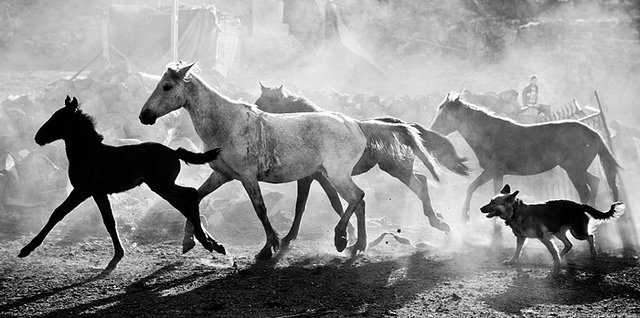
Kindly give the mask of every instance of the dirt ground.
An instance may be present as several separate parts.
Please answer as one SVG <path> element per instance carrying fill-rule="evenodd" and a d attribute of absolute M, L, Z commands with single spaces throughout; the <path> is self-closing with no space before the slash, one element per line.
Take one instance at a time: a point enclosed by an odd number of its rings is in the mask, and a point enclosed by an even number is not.
<path fill-rule="evenodd" d="M 491 317 L 514 316 L 537 317 L 612 317 L 640 315 L 640 265 L 637 257 L 625 257 L 614 251 L 601 253 L 596 262 L 591 262 L 586 249 L 577 248 L 559 275 L 550 275 L 550 257 L 539 242 L 530 242 L 525 248 L 520 269 L 501 264 L 513 253 L 514 238 L 505 234 L 504 247 L 496 248 L 475 237 L 457 238 L 432 232 L 420 249 L 398 244 L 388 237 L 379 245 L 371 248 L 352 263 L 343 255 L 333 251 L 330 230 L 323 235 L 302 235 L 287 253 L 280 253 L 271 261 L 255 261 L 254 256 L 261 247 L 262 233 L 253 233 L 225 239 L 228 255 L 210 254 L 199 246 L 183 256 L 179 239 L 140 246 L 125 238 L 126 256 L 108 277 L 100 277 L 100 271 L 112 256 L 111 242 L 107 237 L 98 235 L 69 242 L 56 231 L 29 257 L 22 259 L 15 257 L 31 236 L 0 242 L 0 317 L 121 317 L 125 316 L 148 317 L 343 317 L 347 316 L 382 317 Z M 407 237 L 416 237 L 411 231 Z"/>

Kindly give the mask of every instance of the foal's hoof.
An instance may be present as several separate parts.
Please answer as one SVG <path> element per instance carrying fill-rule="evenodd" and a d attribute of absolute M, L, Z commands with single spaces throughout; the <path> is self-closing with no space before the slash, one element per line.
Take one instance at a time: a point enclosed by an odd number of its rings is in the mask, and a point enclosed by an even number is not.
<path fill-rule="evenodd" d="M 18 255 L 19 258 L 23 258 L 29 255 L 30 255 L 31 251 L 32 250 L 28 250 L 24 248 L 23 248 Z"/>
<path fill-rule="evenodd" d="M 219 244 L 218 243 L 214 241 L 213 244 L 213 250 L 214 250 L 219 253 L 223 255 L 226 255 L 226 251 L 223 245 Z"/>
<path fill-rule="evenodd" d="M 196 246 L 194 245 L 196 245 L 194 241 L 191 241 L 187 242 L 183 242 L 183 246 L 182 253 L 184 254 L 188 252 Z"/>

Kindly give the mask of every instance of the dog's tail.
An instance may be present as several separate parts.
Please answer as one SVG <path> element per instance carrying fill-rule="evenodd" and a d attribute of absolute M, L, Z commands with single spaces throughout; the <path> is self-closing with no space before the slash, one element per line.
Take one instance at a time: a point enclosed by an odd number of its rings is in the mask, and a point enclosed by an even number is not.
<path fill-rule="evenodd" d="M 176 156 L 180 159 L 184 161 L 189 164 L 205 164 L 214 160 L 217 158 L 220 152 L 220 148 L 216 148 L 202 153 L 198 153 L 192 152 L 183 148 L 179 148 L 175 150 Z"/>
<path fill-rule="evenodd" d="M 605 221 L 617 218 L 623 214 L 625 207 L 622 202 L 616 202 L 611 205 L 610 210 L 606 212 L 602 212 L 588 205 L 583 204 L 584 211 L 592 217 L 597 220 Z"/>

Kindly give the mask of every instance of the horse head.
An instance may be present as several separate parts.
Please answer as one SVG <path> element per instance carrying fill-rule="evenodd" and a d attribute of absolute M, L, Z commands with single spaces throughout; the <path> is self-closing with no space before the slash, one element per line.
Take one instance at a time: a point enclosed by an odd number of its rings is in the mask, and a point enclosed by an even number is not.
<path fill-rule="evenodd" d="M 457 110 L 461 108 L 465 104 L 460 100 L 461 94 L 457 94 L 455 98 L 449 93 L 441 104 L 437 108 L 436 116 L 434 118 L 429 128 L 431 130 L 435 131 L 444 135 L 447 135 L 457 130 L 458 123 L 457 116 Z"/>
<path fill-rule="evenodd" d="M 41 127 L 35 135 L 35 142 L 42 147 L 44 145 L 60 139 L 66 139 L 71 135 L 73 126 L 73 115 L 80 111 L 79 108 L 78 101 L 75 97 L 72 99 L 67 95 L 65 102 L 65 106 L 54 113 Z"/>
<path fill-rule="evenodd" d="M 139 118 L 142 124 L 151 125 L 155 123 L 158 118 L 163 116 L 170 112 L 185 106 L 188 101 L 188 93 L 186 89 L 186 85 L 189 81 L 189 72 L 195 63 L 184 65 L 181 61 L 177 63 L 170 63 L 154 90 L 143 106 L 140 113 Z"/>
<path fill-rule="evenodd" d="M 286 112 L 286 109 L 280 109 L 280 107 L 287 105 L 285 100 L 288 94 L 286 94 L 284 90 L 282 85 L 278 87 L 271 87 L 265 86 L 260 82 L 261 91 L 261 95 L 254 103 L 262 110 L 273 112 Z"/>

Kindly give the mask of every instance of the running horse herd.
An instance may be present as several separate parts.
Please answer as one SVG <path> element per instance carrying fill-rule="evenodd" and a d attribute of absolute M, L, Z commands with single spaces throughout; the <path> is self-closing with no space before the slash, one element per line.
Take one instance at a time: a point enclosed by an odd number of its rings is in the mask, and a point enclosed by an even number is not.
<path fill-rule="evenodd" d="M 539 238 L 550 250 L 557 268 L 558 251 L 553 244 L 546 244 L 551 234 L 559 237 L 565 245 L 562 256 L 572 247 L 564 235 L 569 229 L 576 238 L 588 240 L 593 249 L 593 234 L 575 230 L 578 221 L 559 216 L 578 215 L 579 222 L 585 222 L 584 213 L 595 215 L 587 203 L 594 205 L 599 179 L 586 170 L 598 154 L 615 201 L 619 200 L 615 177 L 619 167 L 597 131 L 574 120 L 544 124 L 521 125 L 460 100 L 460 96 L 447 96 L 438 109 L 430 128 L 391 117 L 357 120 L 336 112 L 325 111 L 303 97 L 291 94 L 282 88 L 261 87 L 262 94 L 255 104 L 232 100 L 219 93 L 192 71 L 194 64 L 170 63 L 138 117 L 144 125 L 153 125 L 158 118 L 183 107 L 188 112 L 197 133 L 204 143 L 205 152 L 199 154 L 180 149 L 175 151 L 155 142 L 118 147 L 102 144 L 102 137 L 95 129 L 94 119 L 80 110 L 77 99 L 68 97 L 63 108 L 54 113 L 36 134 L 36 143 L 43 145 L 60 139 L 64 140 L 69 161 L 69 176 L 73 189 L 66 200 L 55 210 L 42 230 L 20 252 L 19 257 L 25 257 L 41 244 L 53 227 L 85 199 L 93 197 L 102 215 L 104 223 L 113 241 L 115 254 L 103 273 L 114 270 L 124 254 L 107 194 L 122 192 L 144 183 L 187 217 L 182 247 L 185 253 L 195 246 L 194 237 L 208 250 L 225 254 L 225 248 L 216 242 L 200 222 L 198 205 L 201 200 L 228 181 L 241 181 L 266 232 L 266 243 L 256 257 L 264 260 L 287 248 L 296 239 L 312 181 L 318 181 L 340 218 L 334 230 L 334 245 L 339 252 L 347 250 L 352 260 L 367 247 L 364 192 L 351 178 L 376 166 L 402 182 L 422 200 L 423 212 L 433 227 L 449 234 L 450 227 L 432 207 L 427 185 L 427 176 L 414 170 L 414 159 L 419 158 L 435 180 L 440 181 L 434 165 L 438 163 L 457 174 L 468 177 L 467 158 L 460 157 L 446 135 L 458 130 L 478 157 L 482 172 L 469 186 L 463 208 L 463 220 L 468 221 L 471 196 L 478 187 L 493 179 L 496 194 L 502 186 L 503 175 L 533 175 L 560 166 L 565 170 L 580 196 L 581 204 L 566 205 L 570 211 L 527 208 L 507 187 L 481 210 L 489 217 L 502 217 L 517 236 L 518 243 L 515 261 L 526 237 Z M 281 240 L 269 221 L 259 182 L 283 183 L 297 181 L 298 191 L 294 220 L 288 234 Z M 213 171 L 198 189 L 179 186 L 174 182 L 180 170 L 179 159 L 195 164 L 208 163 Z M 598 215 L 597 219 L 612 219 L 622 212 L 616 202 L 607 214 Z M 353 213 L 357 216 L 356 244 L 346 247 L 354 233 L 349 221 Z M 339 197 L 348 203 L 344 211 Z"/>

